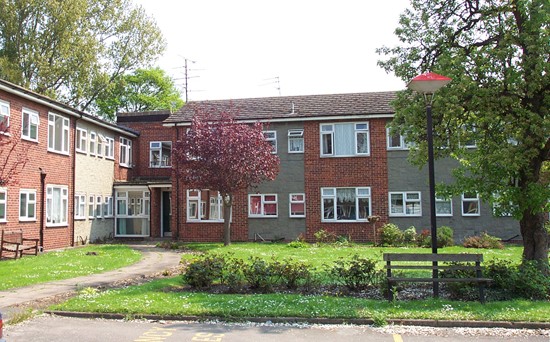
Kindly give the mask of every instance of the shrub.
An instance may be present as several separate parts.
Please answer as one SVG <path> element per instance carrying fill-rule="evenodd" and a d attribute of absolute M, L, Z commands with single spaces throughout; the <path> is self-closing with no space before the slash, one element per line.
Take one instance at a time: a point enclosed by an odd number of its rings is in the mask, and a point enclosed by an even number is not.
<path fill-rule="evenodd" d="M 215 255 L 210 255 L 206 254 L 201 258 L 194 261 L 189 264 L 183 276 L 184 281 L 191 286 L 197 288 L 203 288 L 211 286 L 216 281 L 222 279 L 222 273 L 225 263 L 225 259 L 223 256 Z"/>
<path fill-rule="evenodd" d="M 514 265 L 510 262 L 506 260 L 495 260 L 485 263 L 484 275 L 494 280 L 490 286 L 493 296 L 500 300 L 507 300 L 515 298 L 521 298 L 539 300 L 545 300 L 550 299 L 550 278 L 542 273 L 537 267 L 537 261 L 526 261 L 521 265 Z"/>
<path fill-rule="evenodd" d="M 397 246 L 402 245 L 404 237 L 403 232 L 399 229 L 397 225 L 391 223 L 387 223 L 381 227 L 379 231 L 380 237 L 380 244 L 383 246 Z"/>
<path fill-rule="evenodd" d="M 275 282 L 273 265 L 266 261 L 257 257 L 249 257 L 250 263 L 248 264 L 244 264 L 243 270 L 243 274 L 248 284 L 252 289 L 256 289 L 264 291 L 271 291 Z"/>
<path fill-rule="evenodd" d="M 281 261 L 274 260 L 272 264 L 273 275 L 279 278 L 280 282 L 285 286 L 290 289 L 296 289 L 300 286 L 307 286 L 311 284 L 312 278 L 312 274 L 311 267 L 309 264 L 299 261 L 295 261 L 289 258 L 288 258 Z"/>
<path fill-rule="evenodd" d="M 413 226 L 408 227 L 403 233 L 403 241 L 407 244 L 412 244 L 416 243 L 417 237 L 416 228 Z"/>
<path fill-rule="evenodd" d="M 453 232 L 452 228 L 451 228 L 447 226 L 442 226 L 437 228 L 437 244 L 439 248 L 445 247 L 452 246 L 454 245 Z"/>
<path fill-rule="evenodd" d="M 518 268 L 518 275 L 515 284 L 514 292 L 524 298 L 534 300 L 546 300 L 550 299 L 550 277 L 542 273 L 538 267 L 537 261 L 533 260 L 529 261 L 524 261 Z"/>
<path fill-rule="evenodd" d="M 337 283 L 340 283 L 352 290 L 363 289 L 369 286 L 377 286 L 380 281 L 383 277 L 382 271 L 376 270 L 377 259 L 361 258 L 356 253 L 349 261 L 342 258 L 334 262 L 334 265 L 329 270 L 329 274 L 334 277 Z"/>
<path fill-rule="evenodd" d="M 337 239 L 337 235 L 334 233 L 324 229 L 321 229 L 314 233 L 314 235 L 316 243 L 334 243 Z"/>
<path fill-rule="evenodd" d="M 245 267 L 244 261 L 242 259 L 234 258 L 227 258 L 223 270 L 222 275 L 223 273 L 222 283 L 228 287 L 231 292 L 238 292 L 242 290 L 246 283 L 245 276 L 244 278 L 243 270 Z"/>
<path fill-rule="evenodd" d="M 485 232 L 481 232 L 480 236 L 472 236 L 465 239 L 462 245 L 467 248 L 476 248 L 497 249 L 503 249 L 504 247 L 503 243 L 501 242 L 499 238 L 490 235 Z"/>
<path fill-rule="evenodd" d="M 421 233 L 417 236 L 417 243 L 419 247 L 430 247 L 431 245 L 431 235 L 430 230 L 426 229 L 423 229 Z"/>
<path fill-rule="evenodd" d="M 308 248 L 311 246 L 306 242 L 301 241 L 297 240 L 294 240 L 296 241 L 292 241 L 286 246 L 293 248 Z"/>

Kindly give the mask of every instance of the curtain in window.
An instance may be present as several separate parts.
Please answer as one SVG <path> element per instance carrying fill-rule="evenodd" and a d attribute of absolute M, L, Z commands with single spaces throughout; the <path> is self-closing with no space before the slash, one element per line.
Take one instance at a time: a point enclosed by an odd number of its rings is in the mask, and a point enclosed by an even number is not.
<path fill-rule="evenodd" d="M 335 143 L 334 150 L 334 155 L 355 155 L 355 147 L 354 124 L 338 124 L 334 126 L 335 131 L 334 136 Z"/>

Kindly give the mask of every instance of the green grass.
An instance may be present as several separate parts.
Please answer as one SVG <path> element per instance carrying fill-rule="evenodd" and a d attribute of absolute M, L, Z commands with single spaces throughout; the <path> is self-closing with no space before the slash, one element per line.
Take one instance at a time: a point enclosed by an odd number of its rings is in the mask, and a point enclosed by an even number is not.
<path fill-rule="evenodd" d="M 141 253 L 130 248 L 124 245 L 88 245 L 84 247 L 68 249 L 43 253 L 37 256 L 24 256 L 23 258 L 14 260 L 2 260 L 0 263 L 0 290 L 5 290 L 52 281 L 66 279 L 103 272 L 115 269 L 135 263 L 141 259 Z M 98 255 L 85 255 L 89 252 L 94 252 Z"/>
<path fill-rule="evenodd" d="M 350 247 L 333 245 L 323 245 L 321 248 L 311 244 L 309 248 L 293 248 L 283 243 L 266 244 L 256 243 L 234 243 L 229 246 L 225 247 L 221 244 L 211 243 L 191 243 L 184 246 L 194 251 L 225 254 L 232 253 L 234 257 L 246 260 L 252 256 L 269 259 L 273 256 L 278 259 L 285 258 L 292 258 L 292 259 L 310 263 L 314 267 L 320 267 L 325 264 L 329 264 L 341 257 L 348 258 L 355 254 L 365 258 L 374 258 L 380 260 L 380 266 L 383 266 L 382 253 L 431 253 L 431 248 L 403 247 L 376 247 L 366 244 L 355 244 Z M 517 246 L 508 246 L 504 249 L 480 249 L 466 248 L 458 246 L 439 248 L 438 253 L 461 253 L 484 254 L 484 261 L 488 261 L 494 259 L 502 259 L 511 261 L 517 263 L 521 261 L 523 247 Z M 191 254 L 183 254 L 182 260 L 189 260 L 197 257 Z"/>
<path fill-rule="evenodd" d="M 64 303 L 52 306 L 50 310 L 108 313 L 119 313 L 137 316 L 147 314 L 186 316 L 213 316 L 231 319 L 249 317 L 293 317 L 316 318 L 341 318 L 345 319 L 382 317 L 386 319 L 428 319 L 463 320 L 517 321 L 550 322 L 550 305 L 544 301 L 538 302 L 523 300 L 492 302 L 483 305 L 477 302 L 464 302 L 441 300 L 398 301 L 393 303 L 383 300 L 373 300 L 348 297 L 316 296 L 306 296 L 294 294 L 213 294 L 198 292 L 181 292 L 182 281 L 180 277 L 151 281 L 143 285 L 101 292 L 86 291 Z"/>

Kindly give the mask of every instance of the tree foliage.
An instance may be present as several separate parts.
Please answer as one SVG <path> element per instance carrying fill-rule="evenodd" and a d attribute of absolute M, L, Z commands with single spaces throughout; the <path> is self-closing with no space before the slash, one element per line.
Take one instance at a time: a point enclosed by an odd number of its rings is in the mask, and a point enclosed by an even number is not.
<path fill-rule="evenodd" d="M 153 68 L 149 69 L 138 69 L 131 74 L 127 75 L 123 75 L 118 78 L 98 97 L 97 104 L 100 114 L 113 119 L 117 112 L 135 112 L 155 110 L 178 110 L 184 103 L 179 92 L 171 78 L 160 68 Z"/>
<path fill-rule="evenodd" d="M 548 238 L 543 226 L 544 212 L 549 210 L 550 192 L 548 177 L 543 174 L 550 157 L 550 62 L 550 7 L 546 0 L 411 0 L 411 7 L 401 15 L 399 25 L 395 32 L 402 43 L 397 47 L 382 47 L 377 51 L 388 58 L 378 63 L 386 70 L 407 81 L 420 73 L 431 71 L 453 78 L 450 85 L 438 91 L 433 105 L 434 125 L 434 146 L 439 147 L 436 152 L 438 157 L 453 157 L 460 165 L 454 172 L 456 183 L 443 189 L 454 194 L 467 191 L 477 191 L 484 199 L 494 203 L 519 219 L 524 245 L 524 260 L 539 260 L 542 270 L 548 271 Z M 411 155 L 412 160 L 420 164 L 426 160 L 426 126 L 424 98 L 405 90 L 395 103 L 396 114 L 391 127 L 416 143 L 417 148 Z M 465 147 L 474 142 L 477 148 L 471 149 Z"/>
<path fill-rule="evenodd" d="M 176 174 L 183 182 L 188 189 L 207 189 L 219 191 L 224 201 L 224 245 L 230 244 L 230 214 L 234 196 L 238 191 L 243 191 L 262 182 L 275 179 L 279 170 L 279 159 L 277 155 L 272 153 L 272 145 L 264 139 L 262 123 L 247 124 L 237 122 L 229 110 L 218 112 L 214 109 L 198 108 L 193 118 L 191 127 L 175 145 L 173 151 L 173 155 L 176 161 L 174 165 Z"/>
<path fill-rule="evenodd" d="M 141 7 L 135 7 L 130 0 L 0 0 L 0 77 L 34 91 L 55 98 L 76 108 L 83 110 L 93 109 L 94 99 L 106 88 L 108 84 L 124 73 L 149 64 L 163 52 L 165 43 L 156 24 Z"/>

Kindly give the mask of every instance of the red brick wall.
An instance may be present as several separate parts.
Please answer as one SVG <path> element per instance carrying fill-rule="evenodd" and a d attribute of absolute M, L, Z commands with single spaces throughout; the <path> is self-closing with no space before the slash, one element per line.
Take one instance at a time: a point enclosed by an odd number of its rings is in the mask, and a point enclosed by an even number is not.
<path fill-rule="evenodd" d="M 44 221 L 46 220 L 45 205 L 42 205 L 40 174 L 39 166 L 46 172 L 45 185 L 59 185 L 68 187 L 68 225 L 60 227 L 44 227 L 44 249 L 50 249 L 70 246 L 72 241 L 72 219 L 74 194 L 73 183 L 73 158 L 74 118 L 60 112 L 6 92 L 0 91 L 0 99 L 10 103 L 10 131 L 13 138 L 18 139 L 21 131 L 22 109 L 24 107 L 39 112 L 38 142 L 19 140 L 17 147 L 19 151 L 27 151 L 28 162 L 23 170 L 16 178 L 17 184 L 8 187 L 8 200 L 7 223 L 0 223 L 0 229 L 23 229 L 25 238 L 40 238 L 40 213 L 44 210 Z M 62 115 L 70 120 L 70 155 L 64 155 L 47 151 L 48 133 L 48 112 Z M 31 222 L 19 221 L 19 189 L 36 189 L 36 220 Z M 0 159 L 4 158 L 3 154 Z"/>
<path fill-rule="evenodd" d="M 385 119 L 370 119 L 369 123 L 370 137 L 370 156 L 364 157 L 320 157 L 320 122 L 306 122 L 304 126 L 305 132 L 304 136 L 305 142 L 305 187 L 307 203 L 306 224 L 306 239 L 314 241 L 314 233 L 320 229 L 324 229 L 340 235 L 349 235 L 355 241 L 374 241 L 373 223 L 322 222 L 320 187 L 350 187 L 367 186 L 371 187 L 371 215 L 381 216 L 380 222 L 388 222 L 387 201 L 388 182 L 387 169 L 387 161 L 385 131 Z"/>

